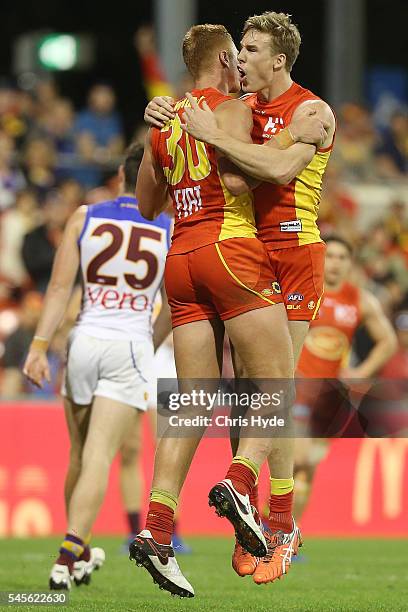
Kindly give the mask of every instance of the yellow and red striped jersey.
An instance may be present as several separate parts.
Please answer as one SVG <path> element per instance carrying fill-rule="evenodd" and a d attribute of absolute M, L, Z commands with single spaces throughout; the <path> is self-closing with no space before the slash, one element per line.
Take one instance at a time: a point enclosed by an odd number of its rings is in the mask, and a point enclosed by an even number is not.
<path fill-rule="evenodd" d="M 170 121 L 160 130 L 155 128 L 152 132 L 152 153 L 163 170 L 173 202 L 175 217 L 175 227 L 169 254 L 185 253 L 197 248 L 233 237 L 255 237 L 256 232 L 253 203 L 253 194 L 249 192 L 239 196 L 233 196 L 226 187 L 218 170 L 215 148 L 196 140 L 182 130 L 181 125 L 184 108 L 190 105 L 186 97 L 175 103 L 176 118 Z M 193 90 L 192 94 L 200 104 L 205 100 L 212 110 L 231 98 L 212 88 Z"/>
<path fill-rule="evenodd" d="M 275 249 L 294 247 L 321 241 L 320 234 L 317 224 L 318 211 L 323 177 L 333 145 L 325 149 L 318 149 L 309 165 L 287 185 L 279 185 L 265 182 L 254 190 L 256 222 L 259 238 L 268 244 L 268 248 Z M 255 143 L 260 144 L 267 142 L 282 129 L 288 126 L 297 107 L 304 102 L 310 100 L 319 100 L 318 96 L 294 82 L 287 91 L 270 102 L 263 102 L 256 93 L 243 98 L 244 102 L 251 108 L 253 116 L 253 127 L 252 138 Z"/>

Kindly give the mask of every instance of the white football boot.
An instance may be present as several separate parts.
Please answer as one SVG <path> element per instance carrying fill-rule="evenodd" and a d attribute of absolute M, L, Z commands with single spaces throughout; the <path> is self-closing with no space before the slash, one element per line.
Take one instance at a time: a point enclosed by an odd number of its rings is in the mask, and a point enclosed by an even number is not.
<path fill-rule="evenodd" d="M 173 595 L 177 595 L 181 597 L 194 597 L 194 590 L 192 586 L 183 575 L 176 560 L 172 546 L 157 543 L 153 538 L 149 530 L 145 529 L 136 536 L 129 546 L 129 558 L 135 561 L 138 566 L 143 566 L 151 575 L 154 583 L 158 584 L 160 589 L 167 590 Z"/>
<path fill-rule="evenodd" d="M 264 557 L 267 553 L 267 546 L 262 527 L 255 519 L 253 509 L 249 499 L 249 494 L 241 495 L 234 487 L 230 479 L 225 479 L 216 484 L 209 493 L 209 505 L 214 506 L 218 515 L 222 517 L 226 517 L 234 527 L 237 541 L 244 549 L 252 555 L 258 557 Z"/>

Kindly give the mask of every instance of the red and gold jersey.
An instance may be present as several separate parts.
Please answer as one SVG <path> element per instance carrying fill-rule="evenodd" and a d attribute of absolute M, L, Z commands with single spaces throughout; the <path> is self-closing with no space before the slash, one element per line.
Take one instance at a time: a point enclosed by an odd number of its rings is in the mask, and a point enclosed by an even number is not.
<path fill-rule="evenodd" d="M 233 237 L 256 237 L 256 232 L 252 193 L 248 192 L 240 196 L 233 196 L 228 190 L 223 182 L 217 167 L 216 153 L 213 147 L 196 140 L 182 130 L 181 119 L 184 109 L 190 103 L 185 97 L 175 104 L 176 117 L 160 129 L 152 129 L 152 149 L 154 157 L 163 169 L 172 199 L 175 213 L 175 226 L 170 254 L 185 253 L 197 248 Z M 192 91 L 192 95 L 201 103 L 205 100 L 213 111 L 219 104 L 232 99 L 213 88 Z"/>
<path fill-rule="evenodd" d="M 317 221 L 323 175 L 333 146 L 323 149 L 318 149 L 309 165 L 287 185 L 279 185 L 263 182 L 254 192 L 256 221 L 259 238 L 268 244 L 268 249 L 277 249 L 321 242 Z M 271 102 L 264 102 L 254 93 L 242 99 L 252 110 L 254 124 L 252 138 L 255 143 L 261 144 L 266 142 L 290 124 L 295 110 L 303 102 L 320 99 L 310 91 L 293 82 L 289 89 Z"/>
<path fill-rule="evenodd" d="M 349 283 L 344 283 L 340 290 L 336 292 L 326 291 L 320 307 L 319 319 L 312 321 L 300 358 L 298 366 L 299 373 L 303 376 L 309 378 L 337 378 L 341 367 L 345 365 L 349 354 L 353 336 L 361 321 L 360 302 L 360 292 L 357 287 Z"/>

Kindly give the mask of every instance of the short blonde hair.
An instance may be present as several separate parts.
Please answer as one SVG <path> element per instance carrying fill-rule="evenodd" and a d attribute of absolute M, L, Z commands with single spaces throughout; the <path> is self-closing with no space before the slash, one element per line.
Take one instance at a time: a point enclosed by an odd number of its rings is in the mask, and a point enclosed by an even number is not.
<path fill-rule="evenodd" d="M 201 25 L 196 25 L 190 28 L 184 37 L 182 46 L 183 58 L 186 66 L 193 78 L 197 78 L 202 70 L 209 66 L 212 60 L 212 52 L 215 50 L 221 50 L 224 45 L 228 51 L 234 43 L 232 38 L 228 31 L 223 25 L 217 24 L 203 24 Z"/>
<path fill-rule="evenodd" d="M 260 32 L 270 34 L 271 38 L 271 46 L 273 53 L 283 53 L 286 57 L 286 69 L 290 72 L 298 56 L 301 42 L 301 37 L 297 26 L 292 22 L 290 14 L 271 12 L 265 12 L 260 15 L 255 15 L 247 19 L 244 25 L 243 36 L 249 29 L 254 29 Z"/>

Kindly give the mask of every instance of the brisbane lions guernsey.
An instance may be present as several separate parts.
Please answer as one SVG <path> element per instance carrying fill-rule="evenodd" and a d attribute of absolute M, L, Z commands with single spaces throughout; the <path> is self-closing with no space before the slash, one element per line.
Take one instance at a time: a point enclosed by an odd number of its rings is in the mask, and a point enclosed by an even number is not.
<path fill-rule="evenodd" d="M 345 364 L 349 355 L 353 337 L 361 321 L 360 304 L 360 292 L 357 287 L 349 283 L 344 283 L 338 292 L 325 291 L 321 306 L 319 319 L 311 322 L 309 331 L 299 361 L 298 368 L 300 375 L 309 378 L 337 378 L 341 369 Z"/>
<path fill-rule="evenodd" d="M 161 214 L 153 221 L 146 221 L 139 212 L 136 199 L 128 196 L 123 196 L 114 200 L 88 206 L 86 218 L 81 234 L 78 239 L 83 287 L 82 305 L 76 328 L 91 336 L 105 339 L 150 340 L 152 333 L 151 319 L 156 294 L 161 286 L 167 252 L 169 247 L 172 222 L 167 215 Z"/>
<path fill-rule="evenodd" d="M 317 224 L 318 210 L 322 185 L 322 180 L 333 145 L 323 149 L 318 149 L 309 165 L 287 185 L 280 185 L 264 182 L 254 190 L 254 200 L 258 237 L 268 244 L 268 249 L 278 249 L 320 242 L 320 234 Z M 254 143 L 263 144 L 290 124 L 293 115 L 298 106 L 306 101 L 320 99 L 310 91 L 293 82 L 289 89 L 271 102 L 262 101 L 255 92 L 241 99 L 251 108 L 253 116 L 253 124 L 252 138 Z"/>
<path fill-rule="evenodd" d="M 170 121 L 161 129 L 152 128 L 152 152 L 157 162 L 162 168 L 167 181 L 175 212 L 175 227 L 169 255 L 184 253 L 216 242 L 235 237 L 255 237 L 256 233 L 253 205 L 253 194 L 249 192 L 236 197 L 230 193 L 223 182 L 217 167 L 216 153 L 213 147 L 196 140 L 181 129 L 183 109 L 189 105 L 188 99 L 184 98 L 175 103 L 176 118 Z M 193 90 L 192 95 L 201 103 L 205 100 L 213 111 L 218 105 L 231 99 L 212 87 L 200 90 Z"/>

